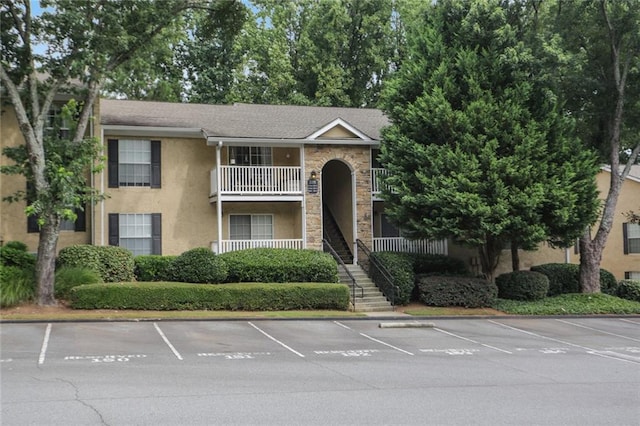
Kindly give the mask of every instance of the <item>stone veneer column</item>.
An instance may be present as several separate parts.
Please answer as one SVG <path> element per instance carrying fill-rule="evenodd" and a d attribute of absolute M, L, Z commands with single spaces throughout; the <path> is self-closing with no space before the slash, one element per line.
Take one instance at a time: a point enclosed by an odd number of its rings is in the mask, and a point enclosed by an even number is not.
<path fill-rule="evenodd" d="M 344 161 L 352 169 L 355 176 L 355 207 L 357 222 L 355 226 L 357 237 L 370 247 L 372 243 L 372 212 L 370 166 L 370 146 L 312 145 L 304 148 L 305 167 L 304 186 L 305 191 L 306 227 L 307 248 L 314 249 L 322 249 L 322 169 L 327 162 L 335 159 Z M 318 194 L 308 194 L 306 184 L 312 171 L 316 171 L 320 182 Z"/>

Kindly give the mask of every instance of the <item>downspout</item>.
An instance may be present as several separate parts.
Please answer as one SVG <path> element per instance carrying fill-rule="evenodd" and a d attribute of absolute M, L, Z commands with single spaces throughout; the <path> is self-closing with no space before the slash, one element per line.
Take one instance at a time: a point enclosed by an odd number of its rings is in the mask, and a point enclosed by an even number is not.
<path fill-rule="evenodd" d="M 220 188 L 221 188 L 221 153 L 223 142 L 220 140 L 216 146 L 216 186 L 215 190 L 217 195 L 216 200 L 217 229 L 217 247 L 216 245 L 217 254 L 221 254 L 222 232 L 222 203 L 221 196 L 222 196 Z"/>
<path fill-rule="evenodd" d="M 305 154 L 304 145 L 300 147 L 300 164 L 301 168 L 300 181 L 300 187 L 303 193 L 303 197 L 301 205 L 301 210 L 302 218 L 301 222 L 302 230 L 302 237 L 303 241 L 302 248 L 307 250 L 307 230 L 306 223 L 307 219 L 306 214 L 306 194 L 307 194 L 305 182 L 306 173 L 305 172 Z"/>
<path fill-rule="evenodd" d="M 100 200 L 100 246 L 105 246 L 105 236 L 104 232 L 105 232 L 104 222 L 105 212 L 104 200 Z M 104 183 L 104 175 L 105 173 L 103 168 L 100 174 L 100 193 L 104 194 L 105 190 Z M 102 125 L 100 129 L 101 135 L 101 143 L 104 151 L 104 129 Z M 95 228 L 95 227 L 92 223 L 92 227 Z"/>

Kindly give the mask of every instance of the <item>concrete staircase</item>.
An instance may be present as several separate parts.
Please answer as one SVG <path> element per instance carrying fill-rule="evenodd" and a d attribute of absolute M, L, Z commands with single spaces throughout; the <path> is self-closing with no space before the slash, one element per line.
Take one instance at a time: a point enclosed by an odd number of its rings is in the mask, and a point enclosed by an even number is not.
<path fill-rule="evenodd" d="M 360 266 L 356 264 L 347 264 L 346 267 L 355 279 L 357 284 L 363 288 L 363 294 L 359 287 L 356 286 L 355 311 L 362 312 L 379 312 L 392 311 L 393 307 L 390 303 L 375 285 Z M 342 267 L 339 267 L 339 273 L 340 281 L 352 287 L 352 283 L 351 279 L 347 274 Z"/>

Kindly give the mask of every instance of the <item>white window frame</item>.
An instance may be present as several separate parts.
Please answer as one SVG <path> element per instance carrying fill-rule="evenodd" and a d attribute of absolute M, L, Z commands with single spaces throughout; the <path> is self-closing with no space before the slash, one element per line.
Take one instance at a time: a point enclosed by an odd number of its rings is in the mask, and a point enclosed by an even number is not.
<path fill-rule="evenodd" d="M 118 141 L 118 180 L 119 186 L 131 186 L 150 187 L 152 178 L 151 176 L 152 158 L 151 140 L 141 139 L 122 139 Z"/>
<path fill-rule="evenodd" d="M 239 213 L 235 214 L 229 214 L 229 240 L 270 240 L 274 239 L 274 214 L 252 214 Z M 250 238 L 235 238 L 232 234 L 232 226 L 233 228 L 232 219 L 234 217 L 250 217 Z M 266 238 L 262 235 L 256 235 L 260 233 L 254 231 L 254 225 L 256 228 L 264 224 L 257 223 L 260 218 L 265 218 L 270 217 L 270 235 Z M 262 238 L 257 238 L 259 236 Z"/>
<path fill-rule="evenodd" d="M 228 146 L 227 156 L 229 165 L 256 166 L 271 166 L 273 163 L 273 152 L 272 147 L 254 146 Z M 248 150 L 244 155 L 245 157 L 239 164 L 236 160 L 236 150 Z"/>
<path fill-rule="evenodd" d="M 640 224 L 632 223 L 626 223 L 626 240 L 624 243 L 628 250 L 628 254 L 640 254 Z M 632 240 L 633 244 L 634 250 L 632 250 Z"/>
<path fill-rule="evenodd" d="M 640 271 L 626 271 L 625 276 L 625 277 L 629 277 L 624 279 L 635 280 L 639 280 L 640 282 Z"/>
<path fill-rule="evenodd" d="M 153 233 L 152 222 L 152 214 L 144 213 L 119 213 L 119 227 L 118 232 L 119 242 L 119 246 L 127 249 L 132 252 L 134 256 L 141 255 L 150 255 L 153 251 L 153 244 L 152 237 Z M 132 219 L 134 223 L 129 223 Z"/>

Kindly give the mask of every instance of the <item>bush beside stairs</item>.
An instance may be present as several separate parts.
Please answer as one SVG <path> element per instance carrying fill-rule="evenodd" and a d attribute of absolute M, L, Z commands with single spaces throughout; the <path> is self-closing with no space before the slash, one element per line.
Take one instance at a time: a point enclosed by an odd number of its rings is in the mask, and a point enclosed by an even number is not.
<path fill-rule="evenodd" d="M 363 294 L 359 287 L 356 287 L 355 307 L 355 311 L 360 312 L 381 312 L 392 311 L 393 308 L 391 304 L 359 265 L 353 265 L 347 264 L 346 267 L 355 279 L 357 284 L 363 288 Z M 347 284 L 352 288 L 352 283 L 351 279 L 347 274 L 342 267 L 339 267 L 339 272 L 340 282 Z"/>

